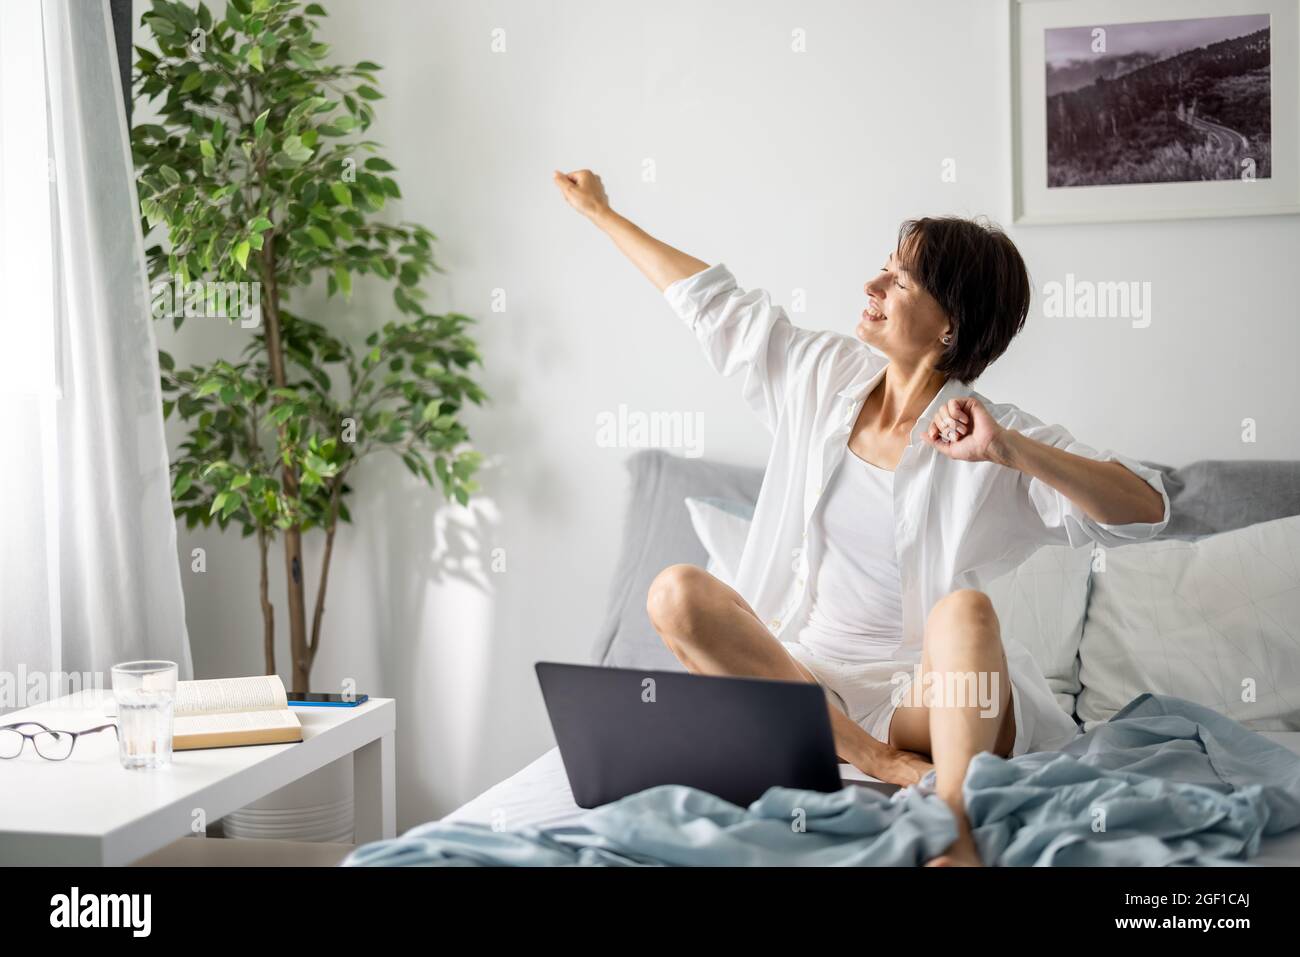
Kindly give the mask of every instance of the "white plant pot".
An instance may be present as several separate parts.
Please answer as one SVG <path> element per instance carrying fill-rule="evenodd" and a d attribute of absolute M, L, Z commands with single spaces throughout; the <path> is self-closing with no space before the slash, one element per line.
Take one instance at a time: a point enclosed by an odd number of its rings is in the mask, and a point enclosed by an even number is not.
<path fill-rule="evenodd" d="M 222 823 L 224 836 L 231 838 L 288 840 L 312 842 L 354 843 L 353 758 L 348 755 L 224 817 Z"/>

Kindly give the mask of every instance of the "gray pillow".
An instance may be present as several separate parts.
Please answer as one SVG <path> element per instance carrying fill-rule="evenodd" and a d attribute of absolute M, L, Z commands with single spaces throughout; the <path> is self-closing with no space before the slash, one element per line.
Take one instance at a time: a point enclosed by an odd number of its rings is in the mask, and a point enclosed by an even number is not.
<path fill-rule="evenodd" d="M 1113 569 L 1104 580 L 1093 575 L 1083 638 L 1080 644 L 1078 714 L 1091 726 L 1110 717 L 1119 705 L 1107 706 L 1102 702 L 1128 701 L 1137 690 L 1162 691 L 1219 707 L 1204 688 L 1196 689 L 1168 661 L 1186 661 L 1177 656 L 1177 645 L 1191 645 L 1195 632 L 1160 634 L 1160 645 L 1152 645 L 1151 622 L 1161 599 L 1153 585 L 1137 598 L 1114 587 Z M 1161 473 L 1171 504 L 1171 520 L 1159 538 L 1192 541 L 1300 514 L 1300 462 L 1284 460 L 1233 461 L 1202 460 L 1177 469 L 1146 462 Z M 1264 632 L 1263 626 L 1218 636 L 1225 641 L 1220 659 L 1208 664 L 1203 678 L 1207 683 L 1242 671 L 1241 667 L 1227 664 L 1242 647 L 1255 647 Z M 1121 577 L 1139 574 L 1125 569 L 1135 561 L 1142 570 L 1169 553 L 1149 544 L 1124 547 L 1113 559 Z M 1155 679 L 1145 682 L 1143 668 L 1150 666 L 1144 657 L 1154 656 L 1160 667 Z M 1173 628 L 1175 623 L 1166 619 L 1161 627 Z M 1159 656 L 1167 652 L 1173 656 L 1161 663 Z M 1233 709 L 1223 705 L 1220 710 L 1233 715 Z M 1177 672 L 1180 684 L 1170 684 Z M 1106 596 L 1107 591 L 1118 593 L 1118 598 Z"/>
<path fill-rule="evenodd" d="M 685 501 L 687 497 L 724 499 L 729 501 L 755 503 L 763 477 L 763 469 L 681 457 L 657 449 L 635 452 L 626 463 L 631 476 L 630 498 L 624 521 L 622 550 L 614 574 L 606 622 L 594 649 L 593 661 L 606 666 L 683 670 L 651 626 L 646 611 L 646 597 L 651 582 L 662 569 L 677 562 L 706 566 L 708 557 L 691 524 Z"/>
<path fill-rule="evenodd" d="M 1283 460 L 1236 461 L 1204 460 L 1176 469 L 1150 464 L 1161 472 L 1171 501 L 1171 521 L 1160 537 L 1187 539 L 1236 529 L 1300 513 L 1300 462 Z"/>

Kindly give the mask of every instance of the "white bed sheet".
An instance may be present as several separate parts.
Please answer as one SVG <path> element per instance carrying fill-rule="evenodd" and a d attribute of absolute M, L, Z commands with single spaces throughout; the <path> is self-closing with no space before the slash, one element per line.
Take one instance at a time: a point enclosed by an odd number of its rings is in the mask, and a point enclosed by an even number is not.
<path fill-rule="evenodd" d="M 466 823 L 476 823 L 510 830 L 526 827 L 551 827 L 577 824 L 584 812 L 574 801 L 558 749 L 551 749 L 520 771 L 489 789 L 446 816 L 443 820 Z M 1260 853 L 1247 863 L 1256 866 L 1300 866 L 1300 828 L 1264 841 Z M 1266 737 L 1300 755 L 1300 732 L 1261 732 Z M 844 780 L 873 781 L 849 765 L 840 765 Z"/>

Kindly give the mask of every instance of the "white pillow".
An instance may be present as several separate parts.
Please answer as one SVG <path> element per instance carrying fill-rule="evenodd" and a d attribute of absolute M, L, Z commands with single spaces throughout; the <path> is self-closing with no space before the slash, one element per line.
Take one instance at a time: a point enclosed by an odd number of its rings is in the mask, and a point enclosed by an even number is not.
<path fill-rule="evenodd" d="M 720 499 L 687 497 L 685 501 L 692 525 L 709 558 L 706 571 L 733 587 L 752 519 L 753 507 Z"/>
<path fill-rule="evenodd" d="M 1148 691 L 1180 697 L 1210 707 L 1259 731 L 1300 731 L 1300 516 L 1292 516 L 1190 541 L 1160 541 L 1127 546 L 1107 552 L 1105 570 L 1094 570 L 1091 596 L 1081 644 L 1081 684 L 1077 711 L 1088 729 L 1107 719 L 1139 693 Z"/>
<path fill-rule="evenodd" d="M 1066 714 L 1074 716 L 1080 686 L 1078 655 L 1088 601 L 1092 547 L 1043 546 L 1018 567 L 992 582 L 985 589 L 998 616 L 1002 636 L 1017 641 L 1027 649 L 1042 671 L 1058 704 Z"/>
<path fill-rule="evenodd" d="M 1040 549 L 1024 563 L 990 584 L 987 591 L 998 615 L 1004 637 L 1009 637 L 1024 645 L 1043 672 L 1058 704 L 1067 715 L 1074 715 L 1075 697 L 1079 690 L 1078 652 L 1088 594 L 1088 582 L 1091 547 L 1050 546 Z M 707 571 L 734 587 L 735 576 L 752 519 L 752 507 L 718 499 L 685 499 L 693 527 L 709 555 Z"/>

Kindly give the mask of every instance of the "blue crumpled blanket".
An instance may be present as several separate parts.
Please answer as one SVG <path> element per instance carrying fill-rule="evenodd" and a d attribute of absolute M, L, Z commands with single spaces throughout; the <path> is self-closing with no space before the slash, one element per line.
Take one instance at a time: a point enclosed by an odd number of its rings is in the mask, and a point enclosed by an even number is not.
<path fill-rule="evenodd" d="M 968 815 L 984 862 L 1007 866 L 1046 865 L 1150 866 L 1241 862 L 1258 852 L 1261 839 L 1300 826 L 1300 756 L 1210 709 L 1173 697 L 1143 693 L 1105 723 L 1058 751 L 1027 754 L 1006 760 L 985 752 L 973 758 L 964 787 Z M 946 805 L 933 793 L 933 771 L 921 783 L 888 795 L 852 785 L 831 794 L 774 787 L 746 809 L 692 788 L 670 785 L 649 789 L 586 813 L 578 826 L 497 831 L 483 825 L 434 822 L 417 827 L 400 838 L 363 845 L 344 862 L 347 866 L 752 865 L 805 866 L 918 865 L 942 853 L 956 837 L 955 821 Z"/>

